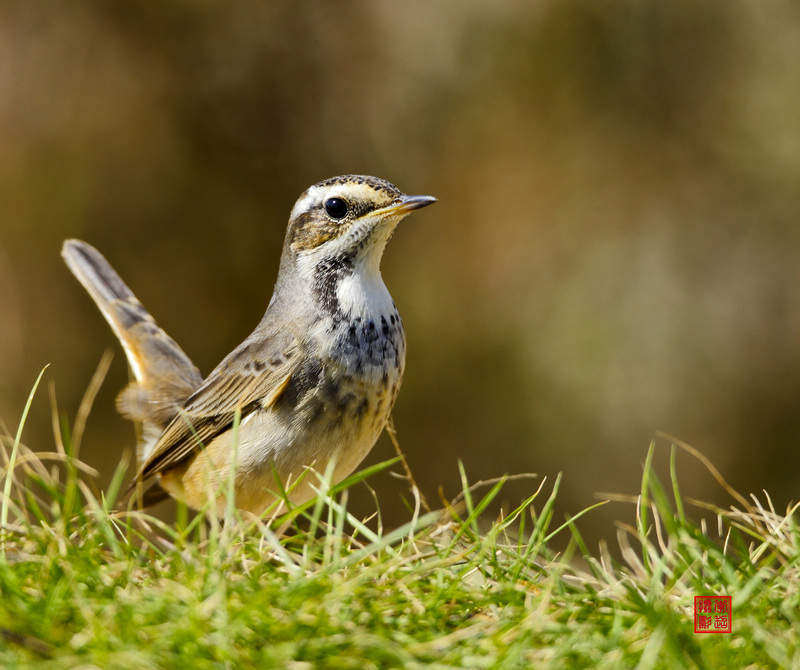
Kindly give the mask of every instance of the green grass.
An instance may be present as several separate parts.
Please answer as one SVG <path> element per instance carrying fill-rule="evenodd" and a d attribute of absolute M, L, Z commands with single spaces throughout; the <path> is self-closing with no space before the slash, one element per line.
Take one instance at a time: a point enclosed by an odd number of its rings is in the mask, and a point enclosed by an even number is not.
<path fill-rule="evenodd" d="M 616 563 L 603 547 L 595 555 L 584 545 L 572 519 L 558 524 L 552 511 L 560 482 L 542 483 L 519 507 L 487 522 L 484 512 L 502 489 L 503 479 L 470 486 L 462 469 L 463 493 L 443 509 L 431 511 L 412 485 L 407 523 L 398 528 L 382 528 L 379 514 L 366 521 L 347 513 L 348 486 L 359 486 L 373 471 L 396 465 L 396 458 L 331 489 L 321 477 L 318 499 L 268 524 L 232 516 L 223 522 L 185 514 L 171 527 L 140 511 L 117 508 L 116 498 L 126 482 L 123 463 L 105 493 L 95 489 L 92 470 L 79 461 L 77 450 L 97 379 L 71 432 L 58 420 L 53 453 L 31 453 L 17 434 L 0 439 L 0 518 L 0 668 L 204 668 L 407 668 L 652 667 L 659 668 L 800 667 L 800 554 L 794 509 L 784 516 L 754 498 L 748 500 L 731 491 L 735 503 L 728 511 L 714 510 L 718 527 L 709 530 L 690 521 L 675 477 L 673 445 L 669 488 L 661 485 L 652 466 L 653 446 L 648 453 L 640 493 L 627 524 L 619 523 L 618 540 L 623 563 Z M 732 595 L 733 634 L 694 634 L 694 595 Z M 548 547 L 559 533 L 571 539 L 567 551 L 556 556 Z"/>

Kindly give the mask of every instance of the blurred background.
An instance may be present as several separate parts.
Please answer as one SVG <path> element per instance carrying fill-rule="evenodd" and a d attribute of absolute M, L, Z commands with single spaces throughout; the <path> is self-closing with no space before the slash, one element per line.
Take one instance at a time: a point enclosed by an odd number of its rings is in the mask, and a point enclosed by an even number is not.
<path fill-rule="evenodd" d="M 557 518 L 592 505 L 598 492 L 636 494 L 648 445 L 660 430 L 699 448 L 742 493 L 769 491 L 779 510 L 797 497 L 800 432 L 800 6 L 791 0 L 623 1 L 583 0 L 293 3 L 75 0 L 66 4 L 0 0 L 0 415 L 8 431 L 15 432 L 30 388 L 43 366 L 70 423 L 103 352 L 112 347 L 116 356 L 88 423 L 81 455 L 107 482 L 123 450 L 134 447 L 134 429 L 114 412 L 114 398 L 129 378 L 125 359 L 108 326 L 58 256 L 63 238 L 82 237 L 102 251 L 160 323 L 206 373 L 250 332 L 263 314 L 272 291 L 288 214 L 297 196 L 312 183 L 340 173 L 368 173 L 389 179 L 407 193 L 436 195 L 440 203 L 404 221 L 383 258 L 384 277 L 405 320 L 409 345 L 406 377 L 394 414 L 401 444 L 423 491 L 433 500 L 459 492 L 458 458 L 472 481 L 510 473 L 564 474 Z M 727 505 L 729 500 L 695 459 L 679 454 L 678 469 L 684 494 Z M 23 441 L 36 450 L 53 450 L 50 401 L 44 387 L 35 400 Z M 614 519 L 633 520 L 633 509 L 611 504 L 581 520 L 587 539 L 614 536 Z M 400 503 L 403 483 L 385 475 L 373 479 L 387 522 L 408 518 Z M 508 505 L 533 492 L 537 481 L 506 487 Z M 394 455 L 385 435 L 367 459 L 371 464 Z M 669 441 L 658 439 L 658 468 L 666 479 Z M 355 506 L 372 507 L 367 491 Z"/>

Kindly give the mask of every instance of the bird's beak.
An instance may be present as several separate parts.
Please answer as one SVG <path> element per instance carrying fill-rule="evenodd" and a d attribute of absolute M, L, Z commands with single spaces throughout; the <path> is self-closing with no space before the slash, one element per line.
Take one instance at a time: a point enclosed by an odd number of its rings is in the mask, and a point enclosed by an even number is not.
<path fill-rule="evenodd" d="M 407 195 L 402 195 L 395 199 L 391 205 L 383 208 L 382 213 L 387 216 L 392 216 L 405 215 L 414 210 L 427 206 L 436 202 L 438 199 L 432 196 L 422 195 L 411 196 Z"/>

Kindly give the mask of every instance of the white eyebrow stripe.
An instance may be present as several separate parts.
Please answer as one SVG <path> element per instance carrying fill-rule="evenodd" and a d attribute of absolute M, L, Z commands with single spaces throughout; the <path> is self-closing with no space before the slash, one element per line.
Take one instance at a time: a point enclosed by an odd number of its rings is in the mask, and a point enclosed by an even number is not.
<path fill-rule="evenodd" d="M 292 210 L 290 216 L 290 220 L 294 219 L 302 212 L 309 210 L 314 202 L 318 201 L 317 193 L 318 189 L 316 186 L 308 189 L 298 200 Z"/>

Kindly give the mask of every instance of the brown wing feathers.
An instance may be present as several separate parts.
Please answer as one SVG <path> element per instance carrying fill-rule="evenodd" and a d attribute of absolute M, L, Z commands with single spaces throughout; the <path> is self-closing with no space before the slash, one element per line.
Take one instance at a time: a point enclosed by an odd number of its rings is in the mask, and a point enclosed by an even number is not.
<path fill-rule="evenodd" d="M 300 359 L 298 347 L 294 345 L 285 348 L 279 363 L 269 370 L 255 373 L 241 371 L 236 363 L 240 354 L 239 350 L 233 352 L 208 378 L 187 401 L 183 408 L 162 433 L 136 478 L 145 479 L 174 467 L 232 426 L 238 409 L 242 419 L 256 409 L 269 407 L 278 399 L 298 366 Z"/>

